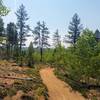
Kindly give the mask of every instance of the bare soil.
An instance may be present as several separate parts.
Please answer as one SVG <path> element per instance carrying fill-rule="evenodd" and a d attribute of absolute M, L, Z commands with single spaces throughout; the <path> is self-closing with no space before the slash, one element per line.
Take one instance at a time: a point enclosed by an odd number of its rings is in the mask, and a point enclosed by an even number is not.
<path fill-rule="evenodd" d="M 72 88 L 67 84 L 59 79 L 55 76 L 53 70 L 55 69 L 50 68 L 46 68 L 41 70 L 40 69 L 40 74 L 44 84 L 47 86 L 49 95 L 49 100 L 86 100 L 79 92 L 72 90 Z"/>

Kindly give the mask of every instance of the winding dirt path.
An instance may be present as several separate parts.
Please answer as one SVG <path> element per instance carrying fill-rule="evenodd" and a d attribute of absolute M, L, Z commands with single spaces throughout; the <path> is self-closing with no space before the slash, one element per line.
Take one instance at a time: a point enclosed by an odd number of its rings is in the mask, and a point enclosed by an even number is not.
<path fill-rule="evenodd" d="M 51 68 L 47 68 L 40 70 L 40 74 L 44 84 L 47 86 L 49 94 L 49 100 L 85 100 L 85 98 L 81 96 L 82 95 L 78 92 L 72 90 L 70 86 L 59 79 L 57 78 L 56 77 L 53 72 L 53 69 Z"/>

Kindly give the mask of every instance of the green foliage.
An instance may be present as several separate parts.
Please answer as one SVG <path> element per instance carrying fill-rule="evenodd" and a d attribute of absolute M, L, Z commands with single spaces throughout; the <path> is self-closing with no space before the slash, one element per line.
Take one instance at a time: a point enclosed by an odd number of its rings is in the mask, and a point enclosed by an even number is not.
<path fill-rule="evenodd" d="M 64 66 L 65 56 L 64 56 L 66 53 L 65 48 L 62 46 L 60 45 L 54 49 L 53 53 L 52 57 L 53 55 L 53 61 L 56 66 Z"/>
<path fill-rule="evenodd" d="M 38 87 L 37 91 L 36 91 L 38 95 L 39 96 L 44 95 L 45 91 L 45 88 L 43 87 Z"/>
<path fill-rule="evenodd" d="M 0 97 L 4 98 L 6 96 L 11 96 L 15 95 L 17 91 L 16 88 L 12 87 L 13 88 L 8 88 L 2 87 L 4 88 L 0 87 Z"/>
<path fill-rule="evenodd" d="M 28 53 L 27 57 L 28 61 L 28 66 L 33 67 L 34 65 L 34 58 L 33 54 L 34 52 L 33 43 L 31 42 L 28 49 Z"/>
<path fill-rule="evenodd" d="M 53 61 L 54 60 L 55 65 L 59 66 L 57 67 L 57 71 L 59 72 L 56 72 L 59 77 L 60 75 L 60 78 L 65 80 L 70 83 L 73 87 L 78 89 L 84 94 L 85 94 L 87 90 L 81 89 L 79 89 L 79 86 L 71 80 L 68 79 L 68 77 L 74 80 L 79 83 L 82 82 L 84 82 L 88 84 L 92 84 L 96 85 L 96 84 L 100 85 L 100 75 L 99 77 L 100 73 L 100 42 L 96 40 L 95 36 L 93 32 L 87 29 L 85 29 L 82 34 L 78 39 L 75 45 L 73 45 L 70 47 L 66 49 L 61 47 L 55 49 L 54 57 Z"/>
<path fill-rule="evenodd" d="M 90 80 L 90 79 L 94 74 L 95 72 L 96 74 L 95 78 L 96 80 L 99 74 L 99 67 L 98 69 L 99 64 L 96 62 L 99 62 L 98 55 L 100 52 L 97 45 L 98 45 L 98 44 L 95 39 L 93 32 L 86 29 L 78 40 L 75 46 L 74 48 L 73 46 L 74 51 L 69 53 L 68 54 L 66 57 L 71 57 L 66 59 L 69 59 L 65 62 L 67 62 L 68 72 L 70 76 L 71 77 L 76 80 L 79 81 L 84 81 L 88 83 Z"/>
<path fill-rule="evenodd" d="M 44 52 L 43 58 L 43 62 L 46 63 L 48 63 L 52 64 L 53 62 L 53 58 L 52 53 L 53 55 L 53 49 L 46 49 Z"/>
<path fill-rule="evenodd" d="M 7 89 L 1 88 L 0 89 L 0 97 L 2 98 L 6 96 L 7 96 Z"/>
<path fill-rule="evenodd" d="M 26 93 L 29 93 L 27 92 L 32 91 L 33 87 L 33 82 L 31 81 L 19 81 L 21 82 L 16 82 L 15 81 L 14 86 L 18 92 L 18 90 L 21 90 Z"/>
<path fill-rule="evenodd" d="M 16 59 L 17 62 L 20 66 L 27 65 L 27 62 L 26 51 L 22 51 L 20 56 L 20 53 L 17 58 Z M 20 52 L 20 50 L 18 51 Z"/>
<path fill-rule="evenodd" d="M 10 10 L 5 6 L 3 4 L 2 0 L 0 0 L 0 16 L 4 16 L 8 14 Z"/>
<path fill-rule="evenodd" d="M 92 57 L 90 61 L 91 69 L 90 68 L 91 72 L 91 77 L 98 80 L 100 83 L 100 75 L 99 77 L 100 73 L 100 54 L 97 56 Z"/>

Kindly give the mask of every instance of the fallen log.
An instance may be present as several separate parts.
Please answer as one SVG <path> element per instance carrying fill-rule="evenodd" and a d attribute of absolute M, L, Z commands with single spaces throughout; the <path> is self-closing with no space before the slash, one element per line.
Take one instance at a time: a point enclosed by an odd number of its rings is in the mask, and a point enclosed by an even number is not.
<path fill-rule="evenodd" d="M 33 78 L 23 78 L 13 77 L 1 76 L 0 77 L 0 78 L 7 79 L 11 79 L 24 80 L 29 81 L 33 81 Z"/>
<path fill-rule="evenodd" d="M 77 81 L 70 77 L 69 78 L 67 74 L 66 77 L 66 78 L 76 85 L 77 87 L 89 89 L 100 89 L 100 85 L 89 84 L 84 82 L 81 82 Z"/>

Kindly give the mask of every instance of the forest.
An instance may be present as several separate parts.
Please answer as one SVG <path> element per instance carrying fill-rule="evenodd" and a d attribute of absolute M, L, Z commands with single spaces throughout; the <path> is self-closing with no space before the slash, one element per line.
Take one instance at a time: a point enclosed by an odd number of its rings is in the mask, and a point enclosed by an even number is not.
<path fill-rule="evenodd" d="M 0 3 L 0 71 L 2 68 L 2 62 L 6 67 L 10 64 L 14 64 L 16 65 L 12 67 L 20 66 L 21 69 L 30 76 L 33 76 L 29 79 L 36 77 L 38 77 L 39 78 L 34 80 L 39 81 L 39 82 L 34 83 L 33 81 L 29 83 L 25 81 L 21 82 L 16 81 L 15 85 L 18 84 L 22 83 L 23 85 L 24 86 L 19 88 L 16 86 L 18 91 L 22 88 L 25 91 L 29 91 L 29 89 L 34 88 L 30 86 L 33 84 L 38 84 L 36 88 L 35 89 L 42 87 L 37 91 L 45 96 L 46 96 L 45 100 L 50 100 L 46 98 L 48 98 L 47 91 L 48 93 L 47 88 L 42 82 L 39 74 L 39 70 L 46 68 L 42 66 L 45 66 L 50 67 L 55 69 L 54 72 L 57 78 L 58 78 L 66 83 L 67 83 L 74 89 L 72 90 L 79 91 L 86 99 L 83 100 L 100 100 L 100 31 L 96 28 L 95 32 L 88 28 L 84 29 L 83 24 L 81 24 L 81 20 L 78 14 L 76 13 L 74 14 L 72 18 L 69 22 L 68 32 L 66 32 L 62 40 L 62 38 L 60 32 L 59 34 L 59 29 L 54 29 L 57 30 L 53 33 L 50 32 L 45 21 L 39 21 L 36 23 L 36 27 L 32 28 L 27 23 L 29 19 L 26 8 L 23 4 L 19 6 L 19 7 L 15 14 L 17 19 L 17 22 L 11 22 L 7 24 L 7 27 L 4 27 L 4 23 L 3 19 L 4 15 L 6 17 L 11 10 L 9 10 L 5 5 L 4 6 L 2 0 Z M 1 86 L 0 87 L 0 97 L 4 97 L 6 95 L 11 95 L 16 92 L 15 91 L 15 87 L 14 86 L 12 90 L 7 91 L 7 88 L 4 93 Z M 32 37 L 34 41 L 30 41 L 30 43 L 29 47 L 26 47 L 27 36 L 28 37 Z M 43 100 L 41 99 L 34 99 L 27 97 L 28 99 L 25 98 L 21 100 Z M 26 65 L 29 69 L 25 71 Z M 9 76 L 9 69 L 7 72 Z M 1 70 L 0 72 L 0 78 L 1 76 Z M 49 41 L 51 38 L 52 42 Z M 52 38 L 50 37 L 51 35 L 52 33 Z M 5 66 L 5 70 L 7 69 Z M 2 79 L 1 77 L 0 82 Z M 69 44 L 69 46 L 66 45 Z M 25 77 L 20 77 L 23 78 Z M 6 99 L 9 100 L 11 99 Z M 13 99 L 16 100 L 18 99 Z M 52 100 L 54 99 L 49 99 Z M 76 99 L 71 99 L 74 100 Z"/>

